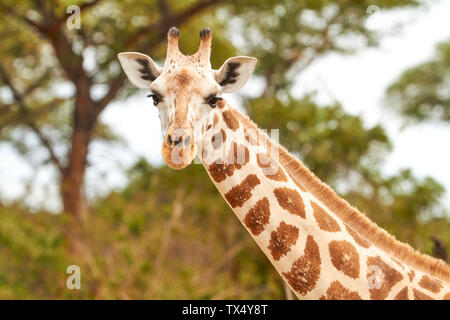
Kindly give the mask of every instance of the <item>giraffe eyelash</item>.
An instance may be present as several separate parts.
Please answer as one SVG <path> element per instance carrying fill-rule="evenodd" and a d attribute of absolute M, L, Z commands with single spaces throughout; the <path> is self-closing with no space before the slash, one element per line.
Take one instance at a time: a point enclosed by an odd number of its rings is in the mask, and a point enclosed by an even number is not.
<path fill-rule="evenodd" d="M 223 100 L 223 98 L 214 94 L 212 94 L 205 98 L 206 103 L 210 105 L 213 108 L 215 108 L 218 101 Z"/>
<path fill-rule="evenodd" d="M 152 94 L 148 94 L 147 97 L 151 97 L 153 100 L 153 102 L 155 106 L 160 102 L 162 101 L 162 96 L 156 93 L 150 93 Z"/>

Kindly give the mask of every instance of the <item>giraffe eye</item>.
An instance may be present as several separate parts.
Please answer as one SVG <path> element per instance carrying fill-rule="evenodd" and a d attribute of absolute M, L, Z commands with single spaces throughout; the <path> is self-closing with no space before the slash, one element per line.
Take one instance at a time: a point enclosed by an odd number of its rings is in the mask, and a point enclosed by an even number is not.
<path fill-rule="evenodd" d="M 215 108 L 217 104 L 218 101 L 222 100 L 222 98 L 218 96 L 214 96 L 207 98 L 206 101 L 211 107 Z"/>
<path fill-rule="evenodd" d="M 161 101 L 162 101 L 162 97 L 160 95 L 153 93 L 148 95 L 147 96 L 147 97 L 151 97 L 153 100 L 153 102 L 155 106 Z"/>

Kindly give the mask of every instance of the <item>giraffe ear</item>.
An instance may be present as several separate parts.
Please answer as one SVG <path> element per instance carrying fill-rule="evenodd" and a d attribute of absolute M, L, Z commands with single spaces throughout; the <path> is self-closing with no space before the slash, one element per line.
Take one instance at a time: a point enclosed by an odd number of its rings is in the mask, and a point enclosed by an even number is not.
<path fill-rule="evenodd" d="M 228 58 L 223 65 L 219 69 L 214 71 L 214 76 L 217 83 L 222 86 L 223 91 L 228 93 L 236 91 L 243 87 L 250 77 L 256 65 L 257 59 L 252 57 L 242 56 Z"/>
<path fill-rule="evenodd" d="M 124 52 L 118 54 L 118 58 L 122 67 L 124 71 L 131 83 L 137 87 L 142 89 L 146 89 L 150 88 L 151 83 L 161 74 L 161 68 L 157 66 L 151 58 L 147 55 L 135 52 Z"/>

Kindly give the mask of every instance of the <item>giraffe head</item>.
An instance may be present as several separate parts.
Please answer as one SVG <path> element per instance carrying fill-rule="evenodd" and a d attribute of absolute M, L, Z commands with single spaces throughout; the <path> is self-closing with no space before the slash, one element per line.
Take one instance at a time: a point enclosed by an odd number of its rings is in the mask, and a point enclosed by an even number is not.
<path fill-rule="evenodd" d="M 221 94 L 237 91 L 246 83 L 254 69 L 256 62 L 256 58 L 241 56 L 227 59 L 221 67 L 217 70 L 212 69 L 210 64 L 211 42 L 211 32 L 207 27 L 200 32 L 200 45 L 198 50 L 194 55 L 186 56 L 180 52 L 178 47 L 179 31 L 173 27 L 168 31 L 168 38 L 167 55 L 163 68 L 159 67 L 149 56 L 135 52 L 125 52 L 118 55 L 119 60 L 129 80 L 139 88 L 149 90 L 154 105 L 158 108 L 164 139 L 162 146 L 162 155 L 168 166 L 174 169 L 182 169 L 191 163 L 197 152 L 198 146 L 204 137 L 206 128 L 210 127 L 219 111 L 216 107 L 222 103 Z"/>

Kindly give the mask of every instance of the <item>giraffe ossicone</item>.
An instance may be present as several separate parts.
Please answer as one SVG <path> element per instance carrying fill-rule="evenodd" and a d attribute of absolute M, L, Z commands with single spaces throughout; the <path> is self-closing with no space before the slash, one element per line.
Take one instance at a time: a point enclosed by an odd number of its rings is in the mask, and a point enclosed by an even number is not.
<path fill-rule="evenodd" d="M 191 163 L 196 155 L 200 159 L 212 181 L 241 222 L 297 297 L 303 299 L 450 299 L 450 267 L 443 262 L 417 252 L 407 245 L 398 241 L 337 195 L 300 162 L 238 110 L 234 109 L 221 97 L 221 93 L 237 91 L 248 81 L 256 65 L 256 58 L 241 56 L 227 59 L 218 70 L 212 70 L 210 62 L 212 32 L 207 27 L 200 32 L 200 46 L 195 54 L 186 57 L 178 48 L 179 31 L 172 27 L 168 33 L 167 55 L 163 67 L 159 67 L 149 56 L 135 52 L 124 52 L 117 56 L 129 80 L 137 87 L 148 90 L 159 113 L 163 135 L 162 155 L 168 166 L 175 169 L 182 169 Z"/>

